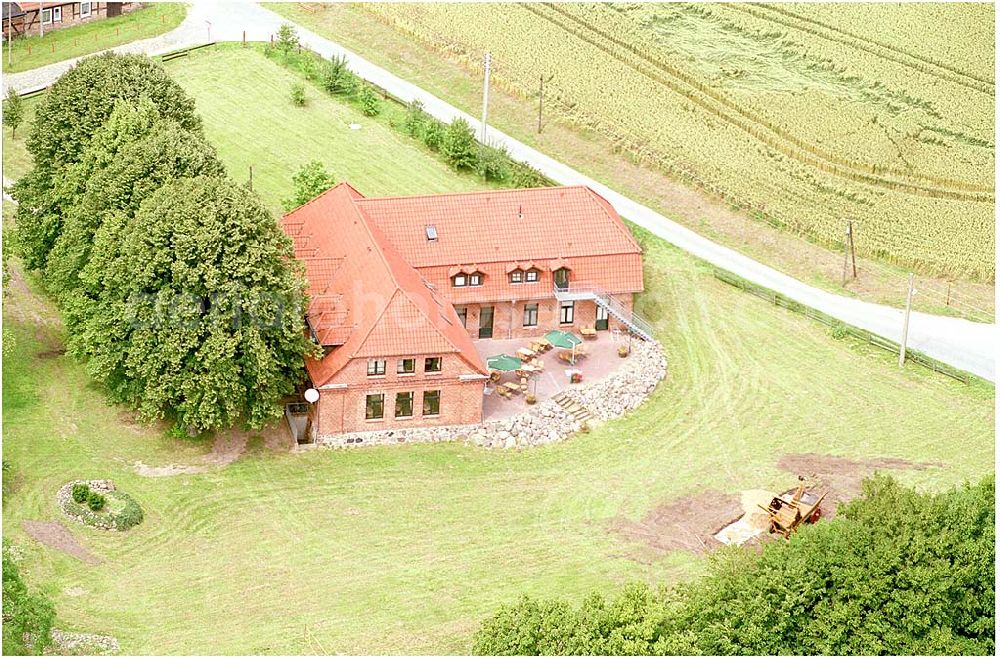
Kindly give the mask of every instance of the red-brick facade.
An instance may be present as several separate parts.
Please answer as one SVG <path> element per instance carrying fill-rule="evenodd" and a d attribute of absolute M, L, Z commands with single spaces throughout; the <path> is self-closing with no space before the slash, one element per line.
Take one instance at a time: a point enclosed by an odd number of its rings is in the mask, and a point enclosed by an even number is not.
<path fill-rule="evenodd" d="M 560 288 L 597 290 L 630 311 L 634 292 L 642 291 L 641 250 L 611 206 L 588 188 L 576 187 L 374 199 L 367 198 L 343 183 L 283 217 L 283 226 L 295 243 L 296 256 L 305 263 L 311 301 L 306 318 L 313 338 L 324 347 L 324 358 L 305 360 L 311 384 L 321 394 L 312 414 L 312 435 L 320 438 L 342 433 L 436 425 L 460 425 L 481 423 L 483 389 L 488 372 L 473 345 L 475 338 L 539 337 L 550 329 L 615 328 L 619 323 L 592 299 L 559 302 L 553 289 L 558 276 Z"/>

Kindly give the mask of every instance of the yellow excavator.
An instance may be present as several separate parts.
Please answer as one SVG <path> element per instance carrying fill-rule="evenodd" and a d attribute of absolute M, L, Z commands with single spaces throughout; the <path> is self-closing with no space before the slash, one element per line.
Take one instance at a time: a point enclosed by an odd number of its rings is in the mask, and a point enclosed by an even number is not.
<path fill-rule="evenodd" d="M 820 519 L 822 514 L 821 505 L 827 493 L 818 495 L 813 492 L 803 483 L 796 489 L 774 497 L 767 507 L 757 505 L 769 515 L 769 529 L 771 533 L 778 533 L 787 539 L 797 528 L 801 523 L 813 523 Z M 790 493 L 792 498 L 787 498 Z"/>

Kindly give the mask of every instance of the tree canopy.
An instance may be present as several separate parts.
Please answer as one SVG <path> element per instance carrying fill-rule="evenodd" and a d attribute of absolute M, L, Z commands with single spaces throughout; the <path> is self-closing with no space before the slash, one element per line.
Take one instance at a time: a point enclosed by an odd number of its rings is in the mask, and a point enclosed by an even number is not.
<path fill-rule="evenodd" d="M 30 592 L 21 575 L 6 539 L 4 539 L 2 553 L 2 614 L 3 618 L 2 631 L 3 651 L 5 655 L 41 655 L 51 639 L 50 633 L 55 617 L 53 604 L 42 594 Z"/>
<path fill-rule="evenodd" d="M 760 553 L 730 547 L 712 557 L 708 576 L 674 590 L 654 590 L 643 584 L 630 584 L 610 600 L 594 593 L 577 608 L 564 601 L 523 598 L 519 603 L 503 607 L 484 623 L 474 639 L 475 654 L 544 654 L 763 655 L 994 654 L 995 515 L 993 478 L 943 494 L 919 494 L 882 475 L 865 482 L 863 497 L 843 507 L 836 519 L 802 529 L 788 541 L 767 542 Z"/>
<path fill-rule="evenodd" d="M 88 260 L 95 233 L 109 214 L 121 213 L 130 218 L 146 198 L 168 181 L 200 175 L 224 176 L 224 167 L 216 156 L 214 148 L 198 134 L 184 129 L 173 120 L 162 118 L 152 102 L 143 97 L 139 102 L 119 101 L 105 125 L 98 130 L 78 163 L 67 167 L 62 188 L 71 192 L 64 195 L 65 205 L 61 229 L 46 260 L 45 280 L 48 288 L 59 295 L 70 293 L 80 286 L 76 276 Z"/>
<path fill-rule="evenodd" d="M 144 97 L 151 101 L 162 117 L 173 120 L 186 130 L 201 132 L 201 121 L 195 111 L 194 101 L 167 75 L 162 66 L 145 56 L 108 53 L 86 58 L 60 77 L 51 87 L 38 105 L 26 145 L 36 167 L 49 174 L 63 166 L 77 161 L 93 135 L 107 120 L 119 100 L 137 101 Z"/>
<path fill-rule="evenodd" d="M 301 167 L 292 177 L 294 192 L 292 196 L 283 200 L 283 206 L 286 211 L 290 211 L 315 198 L 336 184 L 336 180 L 333 175 L 327 172 L 323 164 L 319 161 L 310 161 Z"/>
<path fill-rule="evenodd" d="M 135 405 L 145 419 L 174 416 L 181 427 L 198 430 L 228 427 L 241 420 L 254 427 L 281 414 L 279 398 L 292 392 L 301 379 L 302 357 L 313 349 L 303 334 L 303 278 L 294 265 L 291 243 L 254 193 L 225 179 L 201 176 L 164 185 L 149 197 L 131 219 L 120 213 L 108 217 L 96 233 L 92 255 L 79 277 L 89 295 L 77 310 L 79 329 L 69 335 L 68 345 L 73 354 L 86 359 L 90 375 L 105 383 L 115 399 Z"/>
<path fill-rule="evenodd" d="M 173 121 L 181 128 L 201 136 L 201 122 L 195 111 L 193 100 L 167 75 L 160 65 L 141 55 L 109 54 L 85 58 L 59 78 L 45 94 L 35 112 L 26 144 L 33 161 L 33 169 L 14 184 L 12 194 L 19 204 L 15 216 L 17 230 L 16 243 L 26 269 L 40 269 L 45 266 L 48 255 L 61 231 L 64 215 L 80 193 L 81 178 L 70 175 L 67 170 L 82 159 L 96 134 L 102 130 L 120 101 L 136 104 L 143 99 L 154 107 L 160 118 Z"/>

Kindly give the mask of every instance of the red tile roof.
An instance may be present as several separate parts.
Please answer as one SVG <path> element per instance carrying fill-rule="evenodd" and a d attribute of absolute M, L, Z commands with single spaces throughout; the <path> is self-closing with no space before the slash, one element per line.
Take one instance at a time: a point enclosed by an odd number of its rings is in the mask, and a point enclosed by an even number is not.
<path fill-rule="evenodd" d="M 358 199 L 357 206 L 384 234 L 400 254 L 415 268 L 444 265 L 459 266 L 478 263 L 536 261 L 547 268 L 551 261 L 570 257 L 640 253 L 640 249 L 628 229 L 608 202 L 584 185 L 547 188 L 504 190 L 420 196 Z M 424 228 L 430 224 L 436 228 L 437 240 L 428 240 Z"/>
<path fill-rule="evenodd" d="M 353 358 L 373 356 L 384 357 L 457 352 L 474 372 L 485 373 L 486 369 L 451 304 L 441 300 L 434 290 L 395 250 L 381 232 L 358 211 L 355 203 L 362 196 L 347 184 L 341 184 L 285 215 L 282 221 L 283 228 L 293 238 L 296 256 L 305 263 L 310 302 L 306 318 L 320 343 L 337 346 L 320 360 L 306 359 L 306 366 L 315 387 L 325 384 Z"/>
<path fill-rule="evenodd" d="M 508 273 L 515 268 L 539 268 L 541 275 L 538 282 L 521 286 L 517 292 L 522 297 L 535 291 L 545 298 L 551 294 L 551 270 L 569 266 L 576 280 L 597 283 L 608 293 L 624 293 L 642 290 L 641 251 L 625 224 L 606 200 L 584 186 L 367 199 L 348 184 L 341 184 L 284 216 L 281 223 L 294 242 L 296 256 L 305 263 L 310 302 L 306 318 L 319 343 L 336 347 L 320 360 L 306 360 L 314 386 L 325 384 L 352 359 L 457 352 L 475 372 L 487 372 L 452 304 L 508 296 Z M 426 278 L 448 287 L 448 274 L 485 272 L 484 286 L 448 289 L 442 296 Z M 429 240 L 427 226 L 434 226 L 437 239 Z"/>

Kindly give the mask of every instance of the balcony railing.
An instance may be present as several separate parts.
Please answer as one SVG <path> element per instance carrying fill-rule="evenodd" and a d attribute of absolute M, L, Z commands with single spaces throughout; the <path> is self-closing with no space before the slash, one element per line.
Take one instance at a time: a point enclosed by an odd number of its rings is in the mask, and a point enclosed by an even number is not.
<path fill-rule="evenodd" d="M 555 297 L 560 301 L 592 300 L 607 311 L 612 316 L 625 325 L 634 333 L 648 340 L 654 340 L 654 333 L 651 324 L 641 316 L 628 308 L 616 298 L 606 292 L 598 285 L 585 282 L 573 282 L 566 286 L 555 285 L 553 289 Z"/>

